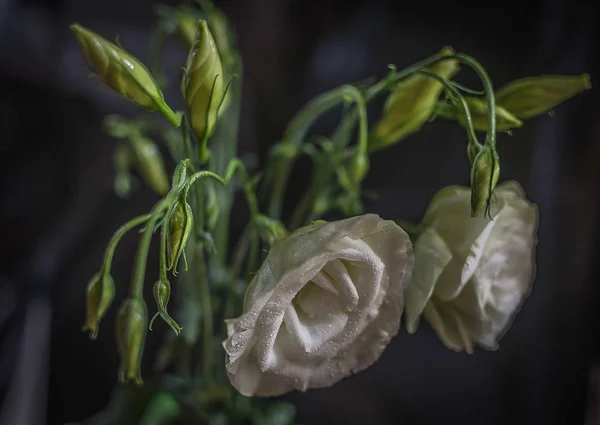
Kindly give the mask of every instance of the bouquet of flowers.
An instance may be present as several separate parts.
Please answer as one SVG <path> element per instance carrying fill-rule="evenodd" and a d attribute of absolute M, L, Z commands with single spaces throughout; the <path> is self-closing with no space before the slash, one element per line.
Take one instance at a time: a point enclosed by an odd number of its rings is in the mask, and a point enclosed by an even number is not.
<path fill-rule="evenodd" d="M 116 292 L 110 268 L 118 243 L 125 234 L 139 227 L 139 244 L 128 297 L 118 302 L 116 335 L 120 364 L 117 389 L 111 405 L 84 423 L 121 424 L 294 424 L 294 406 L 268 398 L 296 390 L 328 387 L 376 362 L 401 326 L 402 313 L 409 334 L 416 331 L 422 316 L 449 349 L 471 353 L 478 347 L 494 351 L 532 288 L 535 272 L 538 211 L 517 181 L 500 182 L 500 158 L 496 147 L 499 133 L 507 133 L 590 87 L 589 76 L 548 75 L 519 79 L 495 90 L 487 71 L 474 57 L 447 48 L 401 71 L 392 65 L 381 80 L 341 86 L 317 97 L 296 113 L 279 142 L 272 145 L 264 170 L 251 169 L 236 153 L 241 90 L 242 60 L 235 47 L 234 33 L 223 13 L 208 1 L 199 1 L 199 7 L 160 8 L 155 43 L 148 67 L 122 47 L 75 23 L 71 27 L 90 65 L 105 85 L 148 112 L 156 112 L 166 118 L 157 130 L 173 161 L 166 163 L 157 144 L 151 138 L 147 117 L 131 120 L 112 115 L 105 119 L 106 130 L 115 138 L 115 192 L 122 197 L 130 195 L 134 173 L 161 197 L 148 213 L 132 218 L 115 232 L 108 245 L 100 268 L 87 285 L 87 315 L 84 329 L 95 339 Z M 369 155 L 404 140 L 436 118 L 454 121 L 465 129 L 466 153 L 470 162 L 470 187 L 447 186 L 435 194 L 420 224 L 365 212 L 361 185 L 369 170 Z M 190 48 L 180 82 L 184 110 L 174 112 L 161 92 L 165 79 L 159 71 L 162 40 L 173 33 Z M 146 334 L 162 320 L 173 332 L 158 352 L 154 373 L 140 370 Z M 314 162 L 305 194 L 296 202 L 285 198 L 292 167 L 304 155 Z M 339 126 L 330 134 L 308 136 L 312 125 L 323 114 L 343 105 Z M 239 236 L 229 232 L 235 193 L 241 192 L 247 204 L 247 224 Z M 143 294 L 147 266 L 159 267 L 159 278 L 153 285 L 155 306 L 148 306 Z M 481 81 L 482 91 L 467 88 L 453 80 L 462 68 L 475 72 Z M 371 101 L 385 96 L 385 105 L 369 129 L 367 113 Z M 154 235 L 160 247 L 158 263 L 147 260 Z M 293 214 L 282 215 L 284 201 L 294 203 Z M 174 169 L 171 179 L 165 170 Z"/>

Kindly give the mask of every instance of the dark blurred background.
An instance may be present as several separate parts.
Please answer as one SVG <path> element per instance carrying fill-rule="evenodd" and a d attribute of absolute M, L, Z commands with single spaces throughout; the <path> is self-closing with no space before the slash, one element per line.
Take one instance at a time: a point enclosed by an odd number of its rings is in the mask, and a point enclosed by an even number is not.
<path fill-rule="evenodd" d="M 117 355 L 112 333 L 113 307 L 95 343 L 80 331 L 84 315 L 84 292 L 89 277 L 98 270 L 105 245 L 113 231 L 125 220 L 149 209 L 157 198 L 146 188 L 124 201 L 114 196 L 112 154 L 115 143 L 102 129 L 101 120 L 109 112 L 134 117 L 138 111 L 91 78 L 68 25 L 75 20 L 110 39 L 119 34 L 121 42 L 140 57 L 144 58 L 154 21 L 152 2 L 144 0 L 0 0 L 0 415 L 0 425 L 60 424 L 82 420 L 106 405 L 116 380 Z M 501 135 L 499 141 L 503 180 L 517 179 L 540 209 L 538 270 L 533 292 L 497 352 L 478 350 L 471 356 L 446 350 L 426 323 L 411 337 L 403 330 L 373 367 L 328 389 L 287 396 L 297 405 L 300 424 L 600 424 L 600 291 L 598 285 L 600 238 L 600 96 L 595 88 L 556 108 L 554 117 L 546 115 L 529 121 L 512 136 Z M 445 45 L 475 56 L 487 67 L 496 86 L 516 78 L 547 73 L 592 73 L 592 86 L 599 86 L 598 5 L 570 0 L 507 0 L 500 2 L 289 0 L 230 0 L 217 2 L 235 25 L 245 69 L 240 151 L 256 153 L 263 162 L 269 145 L 278 140 L 293 113 L 314 95 L 341 84 L 385 75 L 388 62 L 403 67 L 432 54 Z M 372 170 L 365 184 L 379 196 L 367 203 L 369 210 L 390 219 L 419 220 L 433 194 L 444 185 L 469 183 L 464 131 L 453 123 L 436 119 L 415 136 L 372 158 Z M 175 40 L 169 42 L 164 69 L 173 79 L 166 99 L 177 107 L 177 77 L 185 52 Z M 116 282 L 128 281 L 136 240 L 128 236 L 120 247 L 112 270 Z M 300 171 L 289 190 L 291 199 L 304 189 L 308 175 Z M 160 343 L 160 332 L 151 333 L 145 361 L 151 365 L 152 349 Z M 333 129 L 337 115 L 321 120 L 314 131 Z M 458 81 L 477 87 L 477 79 L 465 69 Z"/>

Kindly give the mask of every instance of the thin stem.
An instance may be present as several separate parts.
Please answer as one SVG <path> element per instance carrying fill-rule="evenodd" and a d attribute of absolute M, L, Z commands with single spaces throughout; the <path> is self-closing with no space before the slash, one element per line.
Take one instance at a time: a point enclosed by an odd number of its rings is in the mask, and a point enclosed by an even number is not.
<path fill-rule="evenodd" d="M 196 267 L 198 267 L 198 272 L 201 307 L 203 328 L 202 343 L 202 371 L 205 384 L 209 387 L 212 385 L 212 371 L 213 367 L 212 354 L 213 318 L 212 302 L 205 262 L 203 244 L 200 238 L 201 233 L 203 230 L 203 201 L 201 186 L 197 186 L 194 194 L 196 199 L 195 200 L 197 215 L 196 225 L 200 232 L 194 231 L 196 256 Z"/>
<path fill-rule="evenodd" d="M 489 145 L 493 148 L 495 148 L 496 138 L 496 125 L 495 96 L 492 82 L 485 68 L 477 60 L 470 56 L 462 54 L 457 54 L 453 56 L 472 68 L 478 75 L 482 82 L 488 106 L 488 129 L 485 143 Z"/>
<path fill-rule="evenodd" d="M 163 282 L 167 280 L 167 262 L 166 258 L 167 254 L 166 252 L 167 238 L 167 223 L 166 219 L 162 226 L 161 233 L 160 256 L 160 266 L 159 264 L 160 272 L 160 278 Z"/>
<path fill-rule="evenodd" d="M 143 299 L 143 286 L 146 268 L 148 254 L 152 236 L 156 223 L 170 204 L 170 200 L 167 198 L 162 198 L 155 206 L 152 211 L 143 234 L 140 240 L 137 253 L 137 257 L 131 286 L 131 296 L 134 298 Z"/>
<path fill-rule="evenodd" d="M 471 112 L 466 100 L 460 91 L 455 87 L 446 79 L 438 75 L 425 70 L 422 70 L 417 72 L 429 77 L 437 80 L 447 89 L 455 96 L 458 98 L 461 103 L 462 108 L 466 118 L 467 126 L 466 125 L 467 132 L 470 142 L 474 143 L 477 147 L 481 148 L 482 146 L 478 139 L 473 125 Z"/>
<path fill-rule="evenodd" d="M 191 144 L 189 124 L 187 119 L 185 115 L 182 115 L 182 123 L 181 127 L 182 131 L 182 135 L 184 143 L 184 148 L 185 154 L 187 158 L 186 159 L 190 160 L 191 165 L 191 159 L 193 156 L 192 144 Z"/>
<path fill-rule="evenodd" d="M 109 242 L 105 252 L 103 264 L 103 273 L 110 273 L 113 258 L 116 247 L 124 235 L 129 231 L 148 220 L 152 216 L 149 214 L 145 214 L 136 217 L 130 220 L 123 225 L 114 233 Z"/>

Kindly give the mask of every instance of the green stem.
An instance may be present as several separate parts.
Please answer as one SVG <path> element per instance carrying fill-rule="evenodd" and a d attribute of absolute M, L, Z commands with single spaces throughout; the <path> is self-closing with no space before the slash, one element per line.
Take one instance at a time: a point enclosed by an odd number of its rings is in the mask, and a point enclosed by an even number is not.
<path fill-rule="evenodd" d="M 161 233 L 160 256 L 160 266 L 159 264 L 160 272 L 160 279 L 163 281 L 167 281 L 167 262 L 166 258 L 167 254 L 166 252 L 167 232 L 167 223 L 166 219 L 162 226 Z"/>
<path fill-rule="evenodd" d="M 471 112 L 466 100 L 460 91 L 455 87 L 446 79 L 438 75 L 425 70 L 422 70 L 417 72 L 424 75 L 437 80 L 448 90 L 455 96 L 458 98 L 461 103 L 462 108 L 465 115 L 467 126 L 466 126 L 468 137 L 470 142 L 475 144 L 479 148 L 483 147 L 482 146 L 478 139 L 473 125 Z"/>
<path fill-rule="evenodd" d="M 311 182 L 309 187 L 298 204 L 296 206 L 290 222 L 290 230 L 294 230 L 303 224 L 307 216 L 314 206 L 314 202 L 320 188 L 322 187 L 323 181 L 330 170 L 322 168 L 320 164 L 316 163 Z"/>
<path fill-rule="evenodd" d="M 350 96 L 357 99 L 353 92 L 350 92 L 348 88 L 357 89 L 351 86 L 343 86 L 325 93 L 310 102 L 298 112 L 285 133 L 283 143 L 291 143 L 297 146 L 302 142 L 309 128 L 320 115 L 334 107 Z M 420 69 L 447 57 L 447 55 L 438 53 L 398 72 L 394 71 L 386 77 L 367 89 L 364 95 L 364 104 L 358 102 L 356 113 L 349 114 L 337 131 L 348 134 L 357 118 L 366 124 L 366 116 L 365 107 L 368 102 L 394 84 L 399 80 L 408 76 Z M 276 168 L 272 177 L 273 187 L 269 194 L 271 197 L 268 211 L 270 216 L 276 219 L 280 218 L 284 194 L 290 174 L 292 165 L 295 158 L 282 158 Z M 359 136 L 359 148 L 362 152 L 366 152 L 366 146 L 369 138 L 364 134 L 367 126 L 363 124 Z"/>
<path fill-rule="evenodd" d="M 184 143 L 184 149 L 187 161 L 188 159 L 191 165 L 191 159 L 193 156 L 192 144 L 191 144 L 189 124 L 187 119 L 184 114 L 181 121 L 182 123 L 181 129 L 182 127 L 182 135 Z"/>
<path fill-rule="evenodd" d="M 114 233 L 109 242 L 105 252 L 103 264 L 103 273 L 110 273 L 112 261 L 116 247 L 122 238 L 126 233 L 134 228 L 139 225 L 147 221 L 151 216 L 150 214 L 145 214 L 136 217 L 130 220 L 123 225 Z"/>
<path fill-rule="evenodd" d="M 470 56 L 462 54 L 456 54 L 454 57 L 472 68 L 478 75 L 482 82 L 488 106 L 488 129 L 485 143 L 495 149 L 496 137 L 496 124 L 495 101 L 495 96 L 492 82 L 485 68 L 477 60 Z"/>
<path fill-rule="evenodd" d="M 170 205 L 170 200 L 168 197 L 160 200 L 155 206 L 147 223 L 139 244 L 136 262 L 134 269 L 131 287 L 131 296 L 134 298 L 143 299 L 143 287 L 148 254 L 152 236 L 154 232 L 154 228 L 157 222 L 164 212 Z"/>
<path fill-rule="evenodd" d="M 203 207 L 202 186 L 197 186 L 194 194 L 195 198 L 196 212 L 196 230 L 194 233 L 195 242 L 194 247 L 196 256 L 195 262 L 198 272 L 202 319 L 203 326 L 202 333 L 202 375 L 205 385 L 208 387 L 212 386 L 213 380 L 212 340 L 213 336 L 213 315 L 211 295 L 209 285 L 208 276 L 206 272 L 206 268 L 203 243 L 200 236 L 203 231 Z"/>

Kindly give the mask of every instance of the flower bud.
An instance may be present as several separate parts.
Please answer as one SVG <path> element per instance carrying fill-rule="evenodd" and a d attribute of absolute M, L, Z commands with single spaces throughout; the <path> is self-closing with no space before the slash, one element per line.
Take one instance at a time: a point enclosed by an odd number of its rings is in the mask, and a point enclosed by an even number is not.
<path fill-rule="evenodd" d="M 163 95 L 158 85 L 144 65 L 121 48 L 101 37 L 97 34 L 77 24 L 72 24 L 71 29 L 75 34 L 91 67 L 96 71 L 103 82 L 118 93 L 144 109 L 151 111 L 159 111 L 174 125 L 179 125 L 180 119 L 169 107 L 165 102 Z"/>
<path fill-rule="evenodd" d="M 217 120 L 219 107 L 223 99 L 225 90 L 222 63 L 214 40 L 206 22 L 201 20 L 192 46 L 189 52 L 181 87 L 182 92 L 188 112 L 190 123 L 196 135 L 200 141 L 206 140 L 213 132 Z"/>
<path fill-rule="evenodd" d="M 157 314 L 152 319 L 148 328 L 152 331 L 152 325 L 157 316 L 160 315 L 167 324 L 172 328 L 176 335 L 178 335 L 182 329 L 168 313 L 167 308 L 171 292 L 171 287 L 169 281 L 165 279 L 160 279 L 153 285 L 153 293 L 158 310 Z"/>
<path fill-rule="evenodd" d="M 578 76 L 554 75 L 545 75 L 537 77 L 533 77 L 516 80 L 504 86 L 496 92 L 496 103 L 508 110 L 516 116 L 522 119 L 530 118 L 548 111 L 563 102 L 583 91 L 591 88 L 590 78 L 588 74 L 583 74 Z"/>
<path fill-rule="evenodd" d="M 122 198 L 126 198 L 130 195 L 132 188 L 132 177 L 130 171 L 134 161 L 133 154 L 130 147 L 125 143 L 119 143 L 115 149 L 113 159 L 115 170 L 114 190 L 117 195 Z"/>
<path fill-rule="evenodd" d="M 174 273 L 176 273 L 178 262 L 183 253 L 185 259 L 184 249 L 193 225 L 193 214 L 190 205 L 185 201 L 179 200 L 174 206 L 170 214 L 169 219 L 167 239 L 167 264 L 169 270 L 174 268 Z"/>
<path fill-rule="evenodd" d="M 434 111 L 437 101 L 443 90 L 443 84 L 427 75 L 415 74 L 398 82 L 385 103 L 383 115 L 371 133 L 369 140 L 369 150 L 374 151 L 382 149 L 394 143 L 419 130 L 427 121 Z M 448 79 L 452 78 L 459 69 L 458 61 L 454 59 L 448 59 L 437 62 L 427 70 L 443 78 Z M 450 47 L 446 47 L 440 53 L 449 55 L 454 52 Z"/>
<path fill-rule="evenodd" d="M 101 320 L 110 306 L 114 297 L 115 291 L 114 279 L 107 273 L 97 273 L 91 279 L 87 287 L 87 306 L 86 323 L 83 328 L 84 331 L 90 331 L 90 339 L 96 339 L 98 332 L 98 328 Z"/>
<path fill-rule="evenodd" d="M 156 144 L 149 140 L 140 136 L 131 139 L 131 145 L 136 161 L 136 165 L 146 184 L 159 195 L 164 195 L 168 192 L 170 184 L 165 168 L 162 156 Z"/>
<path fill-rule="evenodd" d="M 471 97 L 466 97 L 465 99 L 470 111 L 473 126 L 476 130 L 487 131 L 488 127 L 488 107 L 486 99 Z M 496 123 L 496 131 L 507 131 L 513 128 L 517 128 L 522 126 L 523 122 L 516 117 L 503 107 L 495 105 Z M 455 120 L 466 127 L 466 117 L 461 106 L 448 102 L 438 102 L 435 109 L 435 113 L 445 118 Z"/>
<path fill-rule="evenodd" d="M 500 170 L 499 159 L 497 153 L 488 146 L 484 146 L 474 159 L 471 171 L 471 216 L 476 218 L 483 208 L 488 205 L 499 178 Z"/>
<path fill-rule="evenodd" d="M 143 383 L 141 376 L 141 363 L 148 324 L 147 309 L 145 302 L 141 299 L 135 298 L 129 298 L 124 301 L 119 310 L 116 323 L 117 329 L 117 340 L 121 361 L 119 371 L 119 382 L 131 381 L 138 385 Z"/>

